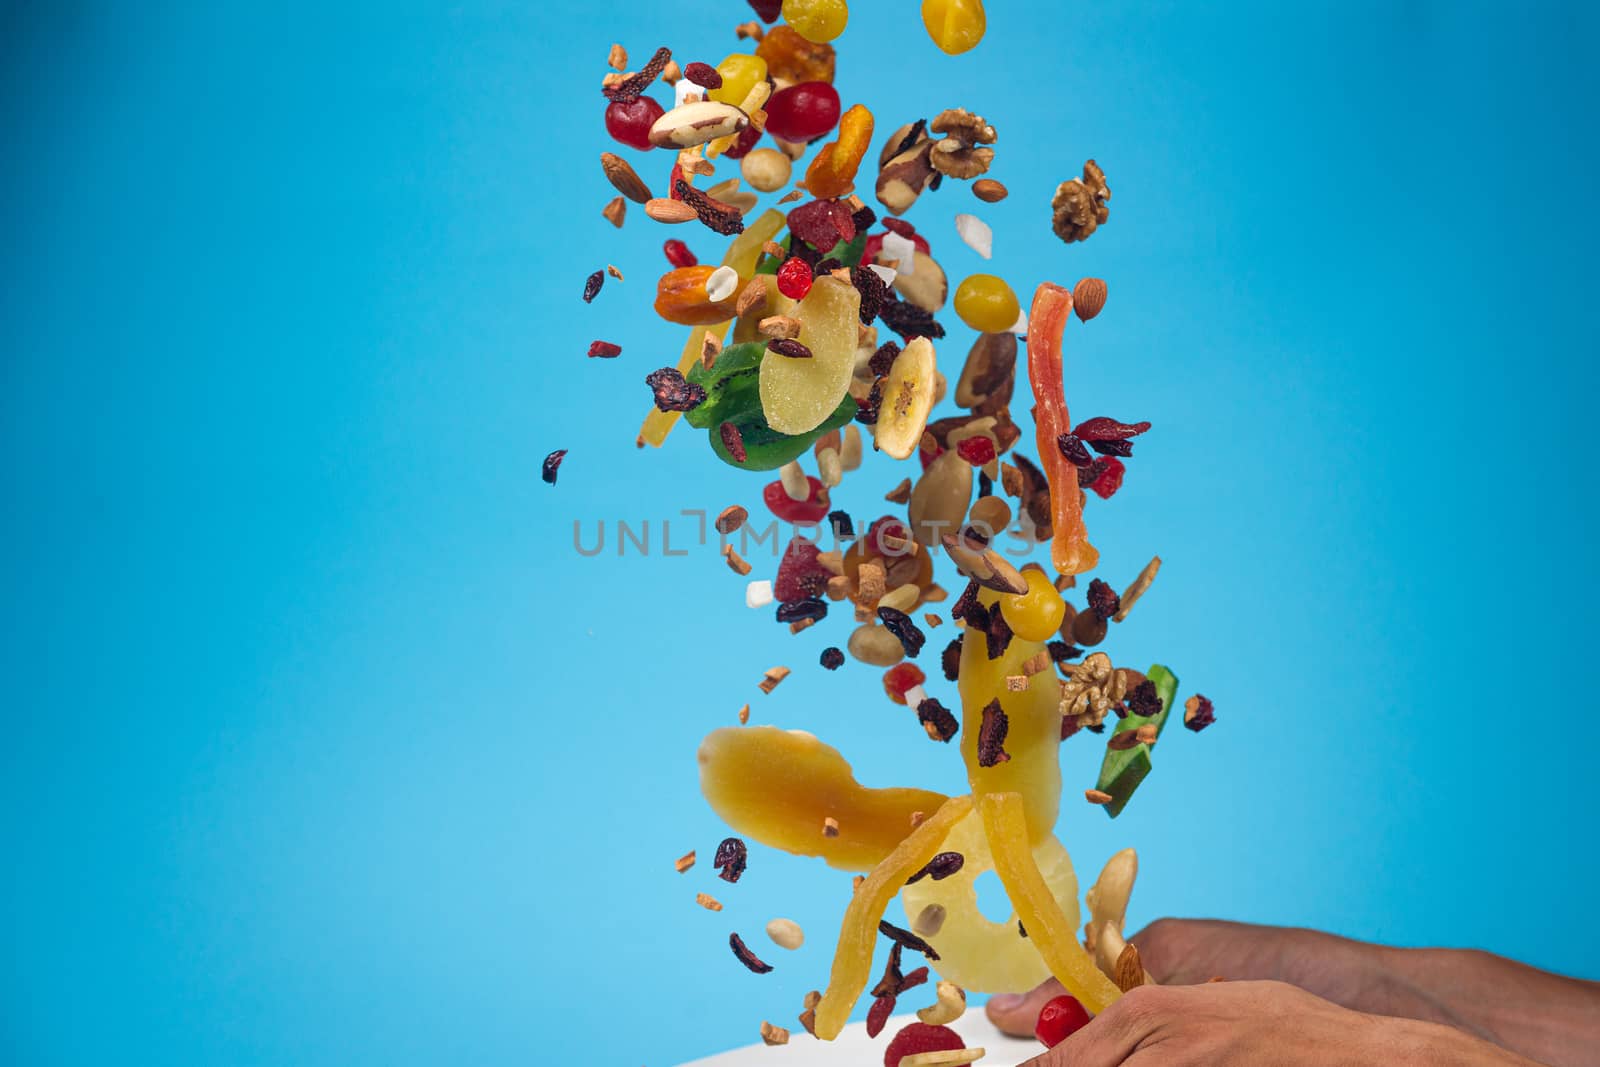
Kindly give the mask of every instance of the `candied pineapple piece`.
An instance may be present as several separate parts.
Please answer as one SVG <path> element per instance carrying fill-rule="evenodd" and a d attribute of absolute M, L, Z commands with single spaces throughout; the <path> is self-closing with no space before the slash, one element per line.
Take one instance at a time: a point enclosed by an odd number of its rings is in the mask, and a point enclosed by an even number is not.
<path fill-rule="evenodd" d="M 795 311 L 801 325 L 798 341 L 811 351 L 811 358 L 792 358 L 768 351 L 761 364 L 759 382 L 761 406 L 769 426 L 787 435 L 799 435 L 816 428 L 834 412 L 845 395 L 853 376 L 859 319 L 860 294 L 853 286 L 830 276 L 818 277 Z"/>
<path fill-rule="evenodd" d="M 912 812 L 932 812 L 947 800 L 942 794 L 913 788 L 872 789 L 859 784 L 841 753 L 809 734 L 770 726 L 722 728 L 708 735 L 699 748 L 701 789 L 714 811 L 735 831 L 767 845 L 798 855 L 819 856 L 835 869 L 868 871 L 883 860 L 910 832 Z M 823 831 L 825 818 L 836 820 L 838 836 L 826 836 Z"/>
<path fill-rule="evenodd" d="M 868 983 L 879 924 L 889 901 L 899 892 L 907 879 L 928 863 L 939 850 L 949 831 L 972 811 L 973 798 L 965 795 L 948 799 L 880 862 L 857 888 L 843 918 L 827 989 L 815 1009 L 814 1032 L 819 1039 L 832 1040 L 839 1035 L 854 1005 Z"/>
<path fill-rule="evenodd" d="M 1066 915 L 1033 859 L 1033 846 L 1024 798 L 1015 792 L 992 792 L 977 801 L 995 868 L 1017 913 L 1053 976 L 1094 1015 L 1102 1011 L 1120 995 L 1116 986 L 1102 974 L 1076 937 L 1077 913 Z"/>

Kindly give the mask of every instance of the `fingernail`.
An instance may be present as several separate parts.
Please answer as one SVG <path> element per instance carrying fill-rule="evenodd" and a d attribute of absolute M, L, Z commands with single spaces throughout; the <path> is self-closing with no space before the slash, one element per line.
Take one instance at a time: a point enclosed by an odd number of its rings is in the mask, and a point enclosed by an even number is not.
<path fill-rule="evenodd" d="M 990 998 L 990 1004 L 996 1011 L 1003 1012 L 1013 1011 L 1021 1007 L 1025 999 L 1022 994 L 997 994 Z"/>

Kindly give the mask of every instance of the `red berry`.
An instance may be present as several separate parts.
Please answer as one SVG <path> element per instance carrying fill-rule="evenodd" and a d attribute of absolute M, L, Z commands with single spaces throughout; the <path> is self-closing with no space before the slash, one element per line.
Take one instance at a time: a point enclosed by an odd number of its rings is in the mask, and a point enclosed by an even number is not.
<path fill-rule="evenodd" d="M 931 452 L 919 448 L 918 455 L 923 470 L 926 471 L 933 461 L 943 454 L 945 450 L 936 445 Z"/>
<path fill-rule="evenodd" d="M 664 108 L 651 97 L 640 96 L 631 101 L 613 101 L 607 107 L 605 113 L 605 125 L 608 133 L 620 143 L 644 151 L 650 150 L 653 146 L 649 139 L 649 132 L 654 123 L 664 112 Z"/>
<path fill-rule="evenodd" d="M 910 1024 L 900 1030 L 891 1040 L 884 1054 L 884 1067 L 898 1067 L 904 1057 L 928 1052 L 961 1050 L 966 1047 L 959 1035 L 947 1027 L 931 1025 L 918 1022 Z"/>
<path fill-rule="evenodd" d="M 766 129 L 776 137 L 789 141 L 808 142 L 824 135 L 836 125 L 840 117 L 841 108 L 839 95 L 830 83 L 813 81 L 789 86 L 773 94 L 766 105 L 767 116 Z"/>
<path fill-rule="evenodd" d="M 763 131 L 754 125 L 747 125 L 739 134 L 734 145 L 724 152 L 725 157 L 736 160 L 741 159 L 752 150 L 760 139 Z"/>
<path fill-rule="evenodd" d="M 817 478 L 808 476 L 809 496 L 805 501 L 797 501 L 790 497 L 784 488 L 781 480 L 770 483 L 763 489 L 763 499 L 769 509 L 781 521 L 798 524 L 817 523 L 825 518 L 830 508 L 830 500 L 828 491 Z"/>
<path fill-rule="evenodd" d="M 882 1031 L 895 1007 L 897 998 L 893 995 L 881 995 L 876 997 L 868 1013 L 866 1020 L 866 1033 L 869 1038 L 876 1038 Z"/>
<path fill-rule="evenodd" d="M 781 560 L 774 584 L 774 598 L 782 604 L 822 595 L 832 573 L 819 562 L 820 548 L 815 542 L 797 536 L 790 543 Z"/>
<path fill-rule="evenodd" d="M 959 456 L 967 462 L 975 466 L 983 466 L 996 458 L 996 449 L 993 441 L 980 433 L 961 441 L 957 446 L 956 450 Z"/>
<path fill-rule="evenodd" d="M 803 260 L 797 257 L 790 257 L 784 261 L 777 272 L 777 284 L 781 293 L 790 299 L 799 300 L 804 298 L 812 286 L 813 278 L 810 266 Z"/>
<path fill-rule="evenodd" d="M 683 172 L 680 164 L 675 163 L 672 168 L 669 174 L 668 189 L 668 198 L 675 200 L 681 199 L 678 189 L 678 183 L 683 177 Z"/>
<path fill-rule="evenodd" d="M 668 261 L 676 268 L 681 268 L 697 265 L 698 259 L 682 240 L 670 239 L 663 244 L 663 250 Z"/>
<path fill-rule="evenodd" d="M 863 263 L 875 263 L 882 249 L 884 234 L 878 233 L 868 236 L 863 247 Z M 931 255 L 929 243 L 919 234 L 915 234 L 910 238 L 917 250 L 925 255 Z"/>
<path fill-rule="evenodd" d="M 1126 470 L 1125 464 L 1118 458 L 1113 456 L 1098 458 L 1096 463 L 1102 465 L 1101 472 L 1088 487 L 1103 499 L 1110 499 L 1121 487 Z"/>
<path fill-rule="evenodd" d="M 1089 1014 L 1075 997 L 1064 994 L 1049 1001 L 1040 1012 L 1035 1029 L 1035 1036 L 1047 1047 L 1054 1047 L 1091 1021 Z"/>
<path fill-rule="evenodd" d="M 905 693 L 914 686 L 922 685 L 926 680 L 926 674 L 913 663 L 903 662 L 888 669 L 883 676 L 883 685 L 891 701 L 902 706 L 907 704 Z"/>

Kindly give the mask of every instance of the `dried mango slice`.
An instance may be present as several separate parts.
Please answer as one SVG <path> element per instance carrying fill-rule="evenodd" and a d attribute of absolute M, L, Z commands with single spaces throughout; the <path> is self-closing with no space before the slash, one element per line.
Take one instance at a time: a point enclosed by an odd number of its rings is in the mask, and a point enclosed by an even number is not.
<path fill-rule="evenodd" d="M 965 859 L 960 871 L 941 880 L 926 878 L 904 888 L 901 898 L 911 922 L 929 905 L 943 906 L 946 916 L 937 934 L 926 937 L 942 957 L 933 965 L 940 975 L 971 992 L 1023 992 L 1032 989 L 1051 975 L 1031 936 L 1021 936 L 1015 911 L 1004 922 L 992 922 L 979 911 L 974 883 L 977 877 L 995 866 L 981 818 L 976 811 L 959 823 L 939 849 L 961 853 Z M 1069 854 L 1052 834 L 1034 848 L 1033 859 L 1064 916 L 1075 925 L 1079 917 L 1078 884 Z"/>
<path fill-rule="evenodd" d="M 810 734 L 770 726 L 715 729 L 702 742 L 698 755 L 701 789 L 714 811 L 734 830 L 764 844 L 798 855 L 819 856 L 835 869 L 869 871 L 891 853 L 911 831 L 912 812 L 933 812 L 948 799 L 940 793 L 910 788 L 868 789 L 857 782 L 845 757 Z M 838 836 L 823 835 L 824 818 L 838 822 Z"/>
<path fill-rule="evenodd" d="M 770 208 L 738 234 L 729 245 L 722 262 L 736 270 L 742 282 L 753 276 L 764 243 L 777 235 L 786 226 L 786 215 Z M 638 436 L 639 442 L 660 448 L 680 416 L 679 412 L 663 412 L 652 406 L 643 421 Z M 706 327 L 696 327 L 691 330 L 677 366 L 679 372 L 685 376 L 700 358 L 705 334 L 710 333 L 720 342 L 726 335 L 730 322 Z"/>
<path fill-rule="evenodd" d="M 853 188 L 855 177 L 872 137 L 874 122 L 871 112 L 861 104 L 855 104 L 842 115 L 839 122 L 839 140 L 825 144 L 808 168 L 805 178 L 806 190 L 815 198 L 845 197 Z"/>
<path fill-rule="evenodd" d="M 890 900 L 900 891 L 907 878 L 926 865 L 939 850 L 949 831 L 972 811 L 973 798 L 965 795 L 948 799 L 884 858 L 857 888 L 843 918 L 827 989 L 815 1009 L 814 1032 L 819 1039 L 832 1040 L 839 1035 L 852 1009 L 869 980 L 879 923 Z"/>
<path fill-rule="evenodd" d="M 1072 426 L 1064 395 L 1061 341 L 1073 304 L 1071 291 L 1046 281 L 1038 286 L 1029 310 L 1027 340 L 1028 373 L 1035 400 L 1036 443 L 1049 484 L 1052 513 L 1052 563 L 1061 575 L 1075 575 L 1089 571 L 1098 563 L 1098 551 L 1090 544 L 1082 513 L 1083 491 L 1078 487 L 1076 467 L 1063 455 L 1056 442 L 1060 435 L 1070 433 Z"/>
<path fill-rule="evenodd" d="M 847 392 L 853 376 L 861 294 L 853 286 L 831 276 L 818 277 L 795 311 L 801 325 L 798 340 L 810 350 L 812 358 L 792 358 L 769 351 L 760 366 L 760 404 L 769 426 L 781 433 L 798 436 L 817 427 L 837 408 Z"/>
<path fill-rule="evenodd" d="M 1045 648 L 1045 644 L 1013 636 L 1003 655 L 989 660 L 985 635 L 965 626 L 959 673 L 959 686 L 963 710 L 961 749 L 973 793 L 980 798 L 987 793 L 1018 792 L 1023 797 L 1034 846 L 1049 838 L 1058 814 L 1061 788 L 1059 684 L 1053 670 L 1031 675 L 1026 691 L 1008 691 L 1005 678 L 1024 675 L 1023 664 Z M 1008 722 L 1004 750 L 1010 759 L 983 767 L 978 754 L 984 707 L 998 700 Z M 980 602 L 993 611 L 1001 595 L 986 588 L 979 593 Z"/>
<path fill-rule="evenodd" d="M 996 870 L 1033 943 L 1052 973 L 1091 1013 L 1098 1014 L 1121 995 L 1116 986 L 1102 974 L 1076 937 L 1077 909 L 1070 917 L 1063 912 L 1034 859 L 1024 798 L 1016 793 L 989 793 L 977 802 Z"/>

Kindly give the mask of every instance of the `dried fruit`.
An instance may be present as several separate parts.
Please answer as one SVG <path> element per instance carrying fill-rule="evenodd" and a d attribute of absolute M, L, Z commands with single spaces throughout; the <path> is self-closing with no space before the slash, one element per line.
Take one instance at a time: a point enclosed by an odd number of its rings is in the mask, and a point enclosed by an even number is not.
<path fill-rule="evenodd" d="M 860 164 L 869 146 L 874 126 L 873 116 L 869 110 L 860 104 L 855 104 L 839 118 L 839 139 L 824 146 L 808 168 L 805 179 L 806 188 L 813 197 L 826 198 L 845 196 L 851 191 Z"/>
<path fill-rule="evenodd" d="M 747 969 L 757 974 L 764 974 L 772 971 L 773 967 L 759 959 L 748 947 L 736 932 L 729 935 L 729 944 L 735 956 Z"/>
<path fill-rule="evenodd" d="M 846 0 L 782 0 L 782 12 L 785 22 L 805 38 L 813 42 L 827 42 L 837 37 L 844 31 L 848 18 L 848 8 Z"/>
<path fill-rule="evenodd" d="M 568 452 L 565 448 L 550 452 L 543 460 L 541 474 L 542 480 L 548 484 L 556 484 L 559 468 Z"/>
<path fill-rule="evenodd" d="M 792 300 L 803 300 L 810 291 L 813 281 L 812 269 L 800 257 L 790 257 L 784 261 L 777 272 L 777 285 L 780 293 Z"/>
<path fill-rule="evenodd" d="M 925 28 L 936 46 L 948 54 L 959 54 L 974 48 L 983 38 L 986 28 L 986 17 L 981 0 L 922 0 L 921 15 Z"/>
<path fill-rule="evenodd" d="M 926 337 L 919 336 L 912 339 L 896 358 L 882 388 L 882 400 L 874 430 L 874 439 L 880 449 L 895 459 L 908 459 L 916 449 L 927 423 L 927 418 L 934 401 L 936 366 L 933 346 Z"/>
<path fill-rule="evenodd" d="M 717 269 L 708 264 L 697 264 L 692 266 L 674 268 L 659 277 L 654 308 L 657 314 L 668 321 L 686 325 L 710 325 L 734 318 L 735 297 L 731 295 L 715 301 L 711 299 L 707 286 Z"/>
<path fill-rule="evenodd" d="M 760 406 L 768 424 L 778 432 L 793 435 L 809 432 L 825 422 L 846 398 L 854 367 L 859 295 L 853 287 L 833 277 L 817 278 L 795 313 L 803 325 L 797 341 L 812 353 L 811 359 L 793 359 L 770 355 L 762 360 L 759 373 Z"/>
<path fill-rule="evenodd" d="M 907 704 L 907 691 L 922 684 L 927 680 L 924 672 L 913 663 L 900 663 L 887 670 L 882 679 L 884 690 L 892 702 L 903 706 Z"/>
<path fill-rule="evenodd" d="M 775 92 L 768 101 L 766 107 L 766 132 L 775 137 L 790 141 L 807 142 L 822 136 L 832 129 L 840 120 L 841 102 L 837 91 L 827 82 L 815 81 L 795 84 Z"/>
<path fill-rule="evenodd" d="M 747 868 L 748 849 L 744 842 L 736 837 L 729 837 L 720 842 L 714 856 L 713 864 L 719 871 L 718 877 L 730 883 L 736 883 Z"/>
<path fill-rule="evenodd" d="M 636 96 L 628 100 L 615 100 L 608 104 L 604 118 L 606 130 L 617 142 L 639 150 L 647 151 L 654 147 L 650 135 L 654 123 L 665 113 L 663 107 L 651 97 Z"/>
<path fill-rule="evenodd" d="M 692 410 L 705 400 L 706 392 L 701 386 L 687 382 L 675 368 L 665 367 L 650 373 L 645 379 L 646 384 L 652 389 L 658 410 L 682 412 Z"/>
<path fill-rule="evenodd" d="M 1215 722 L 1214 708 L 1212 702 L 1202 695 L 1197 694 L 1188 698 L 1185 704 L 1184 723 L 1185 727 L 1195 732 L 1199 732 Z"/>
<path fill-rule="evenodd" d="M 1042 1008 L 1035 1025 L 1035 1037 L 1048 1048 L 1053 1048 L 1090 1022 L 1090 1015 L 1077 998 L 1066 993 L 1052 999 Z"/>
<path fill-rule="evenodd" d="M 884 1067 L 901 1067 L 903 1058 L 932 1052 L 955 1051 L 967 1048 L 960 1036 L 946 1026 L 918 1023 L 907 1024 L 891 1040 L 884 1053 Z"/>

